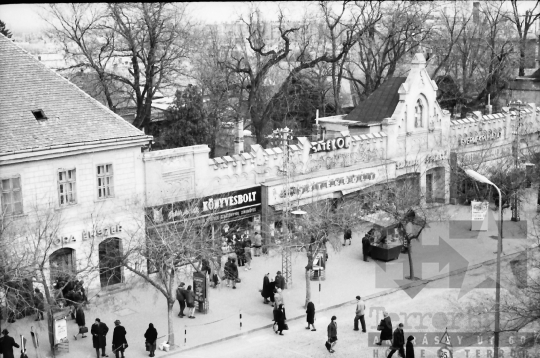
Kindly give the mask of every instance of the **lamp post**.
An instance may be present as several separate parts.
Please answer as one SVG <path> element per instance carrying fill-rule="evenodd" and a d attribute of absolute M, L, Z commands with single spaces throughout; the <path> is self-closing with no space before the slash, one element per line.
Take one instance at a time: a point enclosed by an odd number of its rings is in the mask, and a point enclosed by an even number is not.
<path fill-rule="evenodd" d="M 496 276 L 496 286 L 495 309 L 495 317 L 494 340 L 494 358 L 499 358 L 499 341 L 500 319 L 500 285 L 501 277 L 500 277 L 502 244 L 502 198 L 500 189 L 488 179 L 484 176 L 474 171 L 469 169 L 464 169 L 465 173 L 471 178 L 479 182 L 491 185 L 496 189 L 499 195 L 499 216 L 500 220 L 499 225 L 499 232 L 497 253 Z"/>
<path fill-rule="evenodd" d="M 274 130 L 271 135 L 268 136 L 269 139 L 280 140 L 283 147 L 283 167 L 281 171 L 285 174 L 286 179 L 285 184 L 285 207 L 284 205 L 282 220 L 284 233 L 282 247 L 282 271 L 285 282 L 285 288 L 292 288 L 292 270 L 291 247 L 289 228 L 288 226 L 289 222 L 290 198 L 290 153 L 288 144 L 292 137 L 292 130 L 287 127 L 284 128 Z"/>
<path fill-rule="evenodd" d="M 514 137 L 515 157 L 515 169 L 517 170 L 519 167 L 519 154 L 520 150 L 519 133 L 521 125 L 521 107 L 523 103 L 519 100 L 512 102 L 508 105 L 517 107 L 517 123 L 514 131 L 513 132 Z M 517 190 L 515 190 L 514 195 L 512 209 L 512 215 L 511 220 L 516 222 L 520 221 L 518 203 Z"/>

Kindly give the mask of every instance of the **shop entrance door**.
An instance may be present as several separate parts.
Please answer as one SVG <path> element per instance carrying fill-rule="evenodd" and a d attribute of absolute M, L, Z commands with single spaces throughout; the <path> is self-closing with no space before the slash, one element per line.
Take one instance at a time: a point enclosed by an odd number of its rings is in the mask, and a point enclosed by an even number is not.
<path fill-rule="evenodd" d="M 105 287 L 123 282 L 122 281 L 121 254 L 122 254 L 120 238 L 109 238 L 99 244 L 99 265 L 101 286 Z"/>
<path fill-rule="evenodd" d="M 433 174 L 429 173 L 431 174 L 426 174 L 426 201 L 428 202 L 432 202 L 433 192 Z"/>
<path fill-rule="evenodd" d="M 51 254 L 49 260 L 50 265 L 51 283 L 58 279 L 68 282 L 75 274 L 75 250 L 68 248 L 63 248 L 57 250 Z"/>

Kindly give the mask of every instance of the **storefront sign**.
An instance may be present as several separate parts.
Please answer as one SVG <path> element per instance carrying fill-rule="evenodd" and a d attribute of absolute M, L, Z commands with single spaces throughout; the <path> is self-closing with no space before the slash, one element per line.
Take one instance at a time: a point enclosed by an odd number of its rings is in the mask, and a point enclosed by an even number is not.
<path fill-rule="evenodd" d="M 459 153 L 459 158 L 462 165 L 466 165 L 471 164 L 480 163 L 508 156 L 512 154 L 512 149 L 510 145 L 476 151 L 468 153 Z"/>
<path fill-rule="evenodd" d="M 311 145 L 311 153 L 317 153 L 323 151 L 332 151 L 340 149 L 349 148 L 351 139 L 350 137 L 339 137 L 337 138 L 329 139 L 324 141 L 312 142 Z"/>
<path fill-rule="evenodd" d="M 434 163 L 448 159 L 448 151 L 438 152 L 426 155 L 423 160 L 424 164 L 429 164 Z M 421 159 L 417 158 L 416 159 L 401 161 L 396 162 L 396 169 L 401 169 L 409 167 L 419 167 L 422 161 Z"/>
<path fill-rule="evenodd" d="M 109 236 L 114 235 L 122 231 L 122 225 L 118 224 L 116 225 L 108 226 L 100 228 L 96 230 L 83 230 L 80 237 L 84 240 L 99 238 L 105 238 Z M 64 236 L 57 237 L 52 241 L 53 245 L 59 246 L 63 244 L 66 244 L 77 241 L 77 235 L 70 235 Z"/>
<path fill-rule="evenodd" d="M 345 167 L 367 162 L 384 159 L 384 153 L 382 149 L 362 149 L 357 152 L 346 152 L 317 158 L 313 156 L 307 161 L 305 172 L 313 172 L 321 170 L 326 170 L 341 167 Z"/>
<path fill-rule="evenodd" d="M 385 178 L 386 174 L 383 167 L 378 170 L 375 168 L 364 169 L 341 174 L 330 175 L 324 179 L 304 181 L 297 183 L 292 183 L 289 187 L 289 196 L 292 201 L 300 198 L 307 198 L 318 195 L 322 195 L 339 190 L 344 190 L 352 188 L 368 186 Z M 279 185 L 271 189 L 272 194 L 270 195 L 269 204 L 274 205 L 278 203 L 283 202 L 287 195 L 287 193 L 284 185 Z"/>
<path fill-rule="evenodd" d="M 486 135 L 482 135 L 471 137 L 464 138 L 460 139 L 459 143 L 460 145 L 475 144 L 486 141 L 495 140 L 501 137 L 502 133 L 502 132 L 498 131 L 500 132 L 493 132 L 489 133 Z"/>
<path fill-rule="evenodd" d="M 178 202 L 171 204 L 159 206 L 147 209 L 147 216 L 156 224 L 163 222 L 172 222 L 176 220 L 199 218 L 205 217 L 211 215 L 215 215 L 216 220 L 225 215 L 230 215 L 237 216 L 244 215 L 243 212 L 246 208 L 260 207 L 261 203 L 261 188 L 259 186 L 237 191 L 186 201 Z"/>

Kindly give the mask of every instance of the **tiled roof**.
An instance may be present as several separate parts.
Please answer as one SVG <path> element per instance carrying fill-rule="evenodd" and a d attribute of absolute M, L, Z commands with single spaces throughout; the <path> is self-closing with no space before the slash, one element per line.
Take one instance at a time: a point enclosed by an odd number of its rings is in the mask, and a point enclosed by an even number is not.
<path fill-rule="evenodd" d="M 4 36 L 0 34 L 0 153 L 4 153 L 32 149 L 44 149 L 54 146 L 72 145 L 105 140 L 147 138 L 144 133 L 133 126 L 85 93 L 76 86 L 53 71 Z M 37 121 L 32 112 L 40 108 L 48 119 L 43 121 Z"/>
<path fill-rule="evenodd" d="M 365 124 L 378 123 L 382 122 L 383 119 L 391 117 L 399 101 L 399 96 L 398 91 L 400 86 L 406 81 L 406 77 L 394 77 L 388 79 L 374 92 L 363 102 L 362 102 L 350 113 L 343 119 L 360 122 Z"/>

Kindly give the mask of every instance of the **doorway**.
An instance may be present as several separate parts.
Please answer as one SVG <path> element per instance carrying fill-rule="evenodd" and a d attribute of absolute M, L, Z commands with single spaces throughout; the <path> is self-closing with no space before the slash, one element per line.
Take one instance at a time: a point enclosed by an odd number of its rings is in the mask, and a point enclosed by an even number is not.
<path fill-rule="evenodd" d="M 58 279 L 67 282 L 72 279 L 76 275 L 75 258 L 75 250 L 68 248 L 63 248 L 55 251 L 51 254 L 49 258 L 50 270 L 51 282 L 54 282 Z"/>
<path fill-rule="evenodd" d="M 121 265 L 122 261 L 121 256 L 122 255 L 121 240 L 117 238 L 108 238 L 99 244 L 99 269 L 101 286 L 105 287 L 121 283 L 122 281 L 122 269 Z"/>

